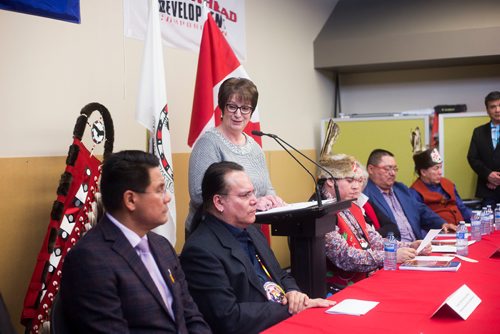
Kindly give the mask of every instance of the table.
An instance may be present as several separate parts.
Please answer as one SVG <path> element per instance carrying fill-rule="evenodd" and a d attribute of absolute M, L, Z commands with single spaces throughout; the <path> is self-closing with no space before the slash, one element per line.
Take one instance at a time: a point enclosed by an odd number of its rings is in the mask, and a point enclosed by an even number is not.
<path fill-rule="evenodd" d="M 478 260 L 478 264 L 462 261 L 461 268 L 456 272 L 388 271 L 379 270 L 371 277 L 355 284 L 330 297 L 330 299 L 339 302 L 347 298 L 353 298 L 381 302 L 365 316 L 332 315 L 326 314 L 324 309 L 308 309 L 266 330 L 265 334 L 290 333 L 360 333 L 366 334 L 379 333 L 457 333 L 500 333 L 500 259 L 489 258 L 500 246 L 500 230 L 489 236 L 483 236 L 482 240 L 469 246 L 469 257 Z M 452 314 L 440 317 L 430 318 L 435 310 L 455 291 L 465 283 L 482 301 L 468 319 L 464 320 Z"/>

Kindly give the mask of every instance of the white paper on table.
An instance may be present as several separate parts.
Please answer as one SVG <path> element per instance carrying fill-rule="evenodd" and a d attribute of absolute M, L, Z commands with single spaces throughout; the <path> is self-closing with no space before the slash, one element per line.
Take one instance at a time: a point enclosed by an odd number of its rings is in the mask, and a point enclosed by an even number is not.
<path fill-rule="evenodd" d="M 456 253 L 456 246 L 454 245 L 432 245 L 432 252 L 451 253 Z"/>
<path fill-rule="evenodd" d="M 279 212 L 296 210 L 311 207 L 317 204 L 317 202 L 316 201 L 312 201 L 310 202 L 301 202 L 288 204 L 284 206 L 281 207 L 277 207 L 266 211 L 260 211 L 256 213 L 256 215 L 260 215 L 264 214 L 275 213 Z"/>
<path fill-rule="evenodd" d="M 436 240 L 436 243 L 440 245 L 444 245 L 448 244 L 451 245 L 456 243 L 456 239 L 445 239 L 443 240 Z"/>
<path fill-rule="evenodd" d="M 442 229 L 430 229 L 426 236 L 425 237 L 420 244 L 416 251 L 417 255 L 418 254 L 429 244 L 430 244 L 433 239 L 439 234 Z"/>
<path fill-rule="evenodd" d="M 439 256 L 417 256 L 413 259 L 419 261 L 451 261 L 456 257 L 452 255 L 450 256 L 441 256 L 437 255 Z"/>
<path fill-rule="evenodd" d="M 255 214 L 257 215 L 261 215 L 286 211 L 300 210 L 301 209 L 312 207 L 317 205 L 317 201 L 307 201 L 309 202 L 304 202 L 290 203 L 285 205 L 285 206 L 273 208 L 266 211 L 260 211 Z M 328 204 L 334 202 L 335 202 L 334 198 L 333 200 L 326 200 L 322 201 L 322 204 Z"/>
<path fill-rule="evenodd" d="M 332 307 L 326 310 L 325 313 L 332 314 L 337 314 L 354 315 L 359 316 L 365 314 L 376 306 L 380 302 L 369 301 L 354 299 L 346 299 Z"/>
<path fill-rule="evenodd" d="M 456 237 L 456 232 L 450 232 L 444 233 L 443 231 L 437 235 L 436 238 L 439 239 L 455 239 Z"/>
<path fill-rule="evenodd" d="M 455 242 L 451 243 L 449 244 L 451 245 L 432 245 L 432 252 L 445 253 L 456 253 L 456 249 Z M 468 241 L 468 245 L 474 244 L 477 241 L 473 240 L 469 240 L 471 241 Z"/>
<path fill-rule="evenodd" d="M 481 299 L 466 285 L 464 284 L 444 301 L 438 308 L 431 316 L 431 317 L 437 314 L 443 307 L 445 305 L 450 308 L 464 320 L 466 320 L 470 315 L 477 307 L 481 303 Z"/>
<path fill-rule="evenodd" d="M 456 240 L 454 239 L 446 239 L 444 240 L 437 240 L 438 245 L 454 245 L 456 244 Z M 475 243 L 477 241 L 475 240 L 469 240 L 468 243 L 468 245 L 471 245 Z"/>

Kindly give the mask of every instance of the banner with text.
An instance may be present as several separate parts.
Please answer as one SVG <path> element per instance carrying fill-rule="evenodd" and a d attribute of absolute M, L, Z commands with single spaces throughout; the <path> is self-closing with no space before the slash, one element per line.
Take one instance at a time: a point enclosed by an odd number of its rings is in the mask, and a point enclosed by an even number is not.
<path fill-rule="evenodd" d="M 164 44 L 170 47 L 180 48 L 198 52 L 205 18 L 202 13 L 203 0 L 158 0 L 162 40 Z M 245 10 L 245 0 L 207 0 L 206 4 L 215 21 L 241 62 L 246 60 Z M 145 40 L 148 5 L 148 0 L 124 0 L 124 36 Z"/>

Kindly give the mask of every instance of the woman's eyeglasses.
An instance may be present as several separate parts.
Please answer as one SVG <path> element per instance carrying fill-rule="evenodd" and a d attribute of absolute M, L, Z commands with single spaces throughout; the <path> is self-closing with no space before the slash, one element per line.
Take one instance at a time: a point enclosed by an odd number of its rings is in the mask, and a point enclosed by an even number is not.
<path fill-rule="evenodd" d="M 226 108 L 228 112 L 232 113 L 236 113 L 238 109 L 240 110 L 241 114 L 245 115 L 250 113 L 253 111 L 253 107 L 249 106 L 238 106 L 234 104 L 226 104 Z"/>

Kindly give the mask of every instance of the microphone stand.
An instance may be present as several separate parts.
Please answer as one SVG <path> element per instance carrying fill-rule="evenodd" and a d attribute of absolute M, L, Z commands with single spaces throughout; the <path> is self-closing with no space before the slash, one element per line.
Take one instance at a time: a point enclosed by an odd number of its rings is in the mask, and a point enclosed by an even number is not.
<path fill-rule="evenodd" d="M 255 130 L 251 133 L 258 136 L 267 136 L 272 138 L 282 147 L 305 169 L 310 173 L 296 158 L 296 157 L 291 154 L 283 145 L 284 144 L 288 146 L 307 160 L 325 172 L 330 176 L 333 181 L 334 185 L 334 189 L 337 202 L 341 201 L 341 199 L 338 187 L 336 180 L 333 176 L 330 171 L 320 165 L 305 155 L 300 151 L 288 143 L 278 136 L 274 134 L 265 133 L 260 131 Z M 317 195 L 318 197 L 318 185 L 316 181 L 315 182 Z"/>
<path fill-rule="evenodd" d="M 315 176 L 295 157 L 276 137 L 270 136 L 272 138 L 293 158 L 312 178 L 315 185 L 315 193 L 318 207 L 322 207 L 322 203 L 321 194 L 318 183 L 316 180 Z"/>

